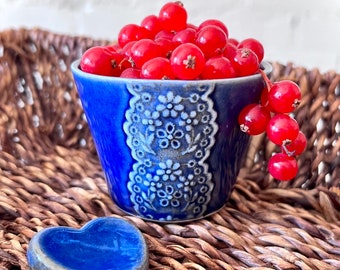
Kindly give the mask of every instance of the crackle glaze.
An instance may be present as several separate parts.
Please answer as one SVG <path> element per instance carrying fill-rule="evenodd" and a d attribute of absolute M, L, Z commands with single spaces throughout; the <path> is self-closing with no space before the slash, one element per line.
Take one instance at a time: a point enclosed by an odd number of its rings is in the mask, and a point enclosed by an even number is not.
<path fill-rule="evenodd" d="M 124 79 L 87 74 L 78 69 L 79 62 L 74 62 L 71 67 L 80 97 L 107 181 L 110 193 L 115 203 L 126 212 L 151 220 L 168 222 L 185 221 L 201 218 L 220 209 L 228 199 L 241 165 L 250 138 L 239 130 L 237 117 L 241 109 L 249 103 L 257 102 L 264 85 L 260 74 L 241 78 L 218 80 L 181 81 Z M 271 66 L 267 63 L 262 63 L 266 73 L 271 72 Z"/>

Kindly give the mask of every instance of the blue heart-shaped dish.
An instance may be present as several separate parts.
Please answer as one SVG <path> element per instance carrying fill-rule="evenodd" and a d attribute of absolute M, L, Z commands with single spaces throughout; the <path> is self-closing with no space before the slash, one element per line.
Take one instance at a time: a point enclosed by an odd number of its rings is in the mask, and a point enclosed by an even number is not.
<path fill-rule="evenodd" d="M 75 269 L 73 270 L 89 269 L 94 270 L 117 269 L 121 270 L 136 269 L 140 270 L 148 269 L 148 252 L 146 243 L 141 232 L 134 226 L 130 223 L 122 219 L 111 217 L 103 217 L 92 220 L 80 229 L 76 229 L 67 227 L 53 227 L 44 229 L 37 233 L 30 242 L 27 253 L 28 262 L 30 269 L 39 270 L 50 270 Z"/>

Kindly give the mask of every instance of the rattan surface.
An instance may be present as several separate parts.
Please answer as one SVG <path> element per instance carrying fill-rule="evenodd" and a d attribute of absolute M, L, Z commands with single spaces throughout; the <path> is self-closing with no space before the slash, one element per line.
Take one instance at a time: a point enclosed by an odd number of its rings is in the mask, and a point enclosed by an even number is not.
<path fill-rule="evenodd" d="M 309 70 L 289 64 L 285 65 L 274 63 L 273 81 L 290 78 L 300 84 L 303 94 L 303 100 L 295 115 L 308 139 L 307 151 L 299 158 L 300 169 L 298 177 L 290 182 L 278 182 L 270 178 L 266 172 L 266 161 L 275 148 L 263 135 L 253 138 L 246 161 L 240 173 L 230 200 L 221 211 L 205 219 L 184 224 L 158 224 L 123 214 L 110 199 L 97 157 L 77 95 L 69 67 L 72 61 L 80 56 L 84 50 L 91 46 L 108 42 L 84 37 L 67 36 L 37 29 L 20 29 L 0 32 L 0 269 L 27 269 L 26 251 L 29 241 L 37 231 L 50 226 L 64 225 L 78 228 L 90 220 L 100 216 L 119 216 L 132 222 L 144 233 L 150 253 L 150 269 L 340 269 L 340 75 L 334 72 L 320 73 L 318 69 Z"/>

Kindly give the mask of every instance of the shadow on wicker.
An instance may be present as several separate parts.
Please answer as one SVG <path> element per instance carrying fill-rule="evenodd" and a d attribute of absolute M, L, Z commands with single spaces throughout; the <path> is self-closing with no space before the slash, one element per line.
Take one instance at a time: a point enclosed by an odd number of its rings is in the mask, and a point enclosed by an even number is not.
<path fill-rule="evenodd" d="M 134 223 L 144 233 L 150 252 L 150 269 L 340 269 L 340 75 L 333 72 L 322 74 L 317 69 L 309 70 L 289 64 L 285 65 L 274 63 L 273 81 L 288 78 L 297 82 L 303 91 L 303 100 L 295 116 L 308 138 L 307 152 L 299 158 L 300 171 L 296 179 L 290 182 L 278 182 L 270 178 L 266 172 L 266 163 L 270 154 L 277 149 L 262 136 L 254 137 L 247 157 L 230 200 L 222 210 L 208 218 L 190 223 L 177 225 L 161 225 L 125 215 L 110 200 L 96 154 L 77 95 L 69 67 L 71 62 L 80 56 L 85 49 L 98 44 L 106 44 L 107 41 L 58 34 L 38 29 L 18 29 L 0 32 L 0 269 L 27 269 L 26 251 L 29 240 L 38 231 L 49 226 L 65 225 L 78 228 L 88 221 L 99 216 L 120 216 Z"/>

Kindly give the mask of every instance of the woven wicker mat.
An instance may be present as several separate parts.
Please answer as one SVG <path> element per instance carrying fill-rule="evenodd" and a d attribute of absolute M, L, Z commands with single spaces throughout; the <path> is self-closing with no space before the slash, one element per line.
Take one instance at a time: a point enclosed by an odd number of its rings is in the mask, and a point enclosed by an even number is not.
<path fill-rule="evenodd" d="M 246 161 L 240 173 L 231 198 L 221 211 L 205 219 L 184 224 L 159 224 L 145 221 L 122 213 L 111 200 L 108 195 L 105 182 L 77 95 L 69 67 L 73 60 L 80 57 L 83 51 L 91 46 L 108 42 L 84 37 L 77 37 L 58 34 L 38 29 L 19 29 L 0 32 L 0 269 L 27 269 L 26 251 L 29 241 L 36 232 L 49 226 L 65 225 L 78 228 L 91 219 L 101 216 L 119 216 L 132 222 L 144 233 L 150 253 L 150 269 L 340 269 L 340 76 L 334 72 L 320 73 L 318 69 L 309 70 L 289 64 L 285 65 L 274 63 L 273 81 L 288 78 L 299 83 L 303 92 L 303 100 L 295 116 L 308 138 L 307 151 L 299 159 L 300 170 L 297 178 L 290 182 L 279 182 L 270 178 L 266 172 L 266 162 L 271 152 L 277 149 L 262 136 L 254 137 Z"/>

